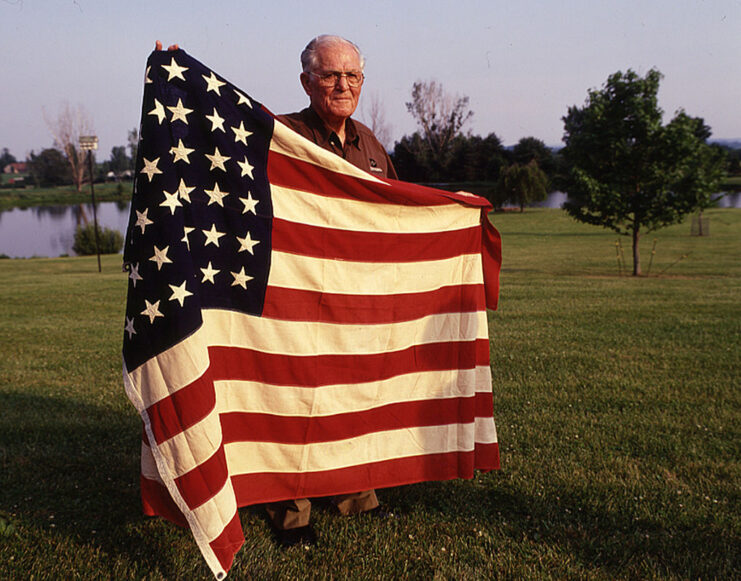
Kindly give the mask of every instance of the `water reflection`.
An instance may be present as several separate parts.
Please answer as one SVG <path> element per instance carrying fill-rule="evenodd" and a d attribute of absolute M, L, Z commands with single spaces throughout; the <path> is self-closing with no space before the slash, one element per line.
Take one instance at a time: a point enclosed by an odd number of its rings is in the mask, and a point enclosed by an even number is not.
<path fill-rule="evenodd" d="M 14 258 L 43 257 L 52 257 L 75 254 L 72 249 L 75 229 L 92 221 L 93 211 L 92 204 L 41 206 L 0 212 L 0 253 Z M 117 230 L 124 234 L 128 222 L 129 202 L 101 202 L 96 206 L 98 222 L 101 228 L 105 227 Z"/>

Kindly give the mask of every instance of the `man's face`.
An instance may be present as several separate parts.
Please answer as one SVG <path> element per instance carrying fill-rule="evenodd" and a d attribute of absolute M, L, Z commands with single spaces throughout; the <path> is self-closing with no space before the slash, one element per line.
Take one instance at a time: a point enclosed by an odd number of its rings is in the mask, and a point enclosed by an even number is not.
<path fill-rule="evenodd" d="M 301 73 L 301 82 L 310 100 L 312 107 L 326 123 L 332 124 L 342 122 L 353 114 L 357 106 L 362 86 L 350 87 L 346 77 L 342 77 L 334 86 L 327 87 L 320 85 L 318 76 L 312 74 Z M 330 72 L 361 72 L 360 60 L 356 51 L 349 45 L 341 43 L 320 46 L 317 52 L 317 67 L 313 72 L 319 74 Z"/>

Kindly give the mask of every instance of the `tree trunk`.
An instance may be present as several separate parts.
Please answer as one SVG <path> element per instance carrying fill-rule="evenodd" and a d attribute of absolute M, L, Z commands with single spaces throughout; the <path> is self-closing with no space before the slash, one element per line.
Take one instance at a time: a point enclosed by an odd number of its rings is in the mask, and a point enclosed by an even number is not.
<path fill-rule="evenodd" d="M 640 276 L 641 274 L 640 256 L 639 251 L 640 229 L 640 225 L 636 222 L 634 222 L 632 236 L 633 264 L 633 276 Z"/>

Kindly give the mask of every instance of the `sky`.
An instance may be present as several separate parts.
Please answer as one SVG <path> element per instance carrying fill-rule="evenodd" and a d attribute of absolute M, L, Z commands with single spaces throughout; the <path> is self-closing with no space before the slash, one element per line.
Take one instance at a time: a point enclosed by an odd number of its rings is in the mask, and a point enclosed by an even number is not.
<path fill-rule="evenodd" d="M 377 0 L 249 1 L 245 0 L 181 1 L 153 0 L 0 0 L 0 148 L 8 148 L 19 160 L 52 145 L 53 139 L 43 116 L 54 119 L 65 104 L 85 109 L 101 142 L 97 160 L 109 159 L 111 147 L 126 144 L 128 130 L 139 126 L 145 64 L 157 38 L 166 46 L 174 43 L 277 114 L 300 110 L 309 102 L 299 83 L 300 53 L 310 38 L 323 33 L 343 35 L 359 45 L 367 60 L 363 93 L 380 101 L 393 142 L 417 129 L 406 107 L 414 81 L 438 80 L 450 95 L 468 96 L 474 116 L 464 128 L 477 136 L 494 133 L 508 146 L 525 137 L 536 137 L 552 147 L 561 145 L 564 117 L 570 106 L 583 106 L 589 89 L 600 88 L 611 73 L 631 69 L 642 75 L 654 67 L 664 75 L 658 98 L 667 122 L 679 108 L 704 119 L 717 139 L 741 139 L 741 0 L 541 0 Z M 363 120 L 363 97 L 356 116 Z"/>

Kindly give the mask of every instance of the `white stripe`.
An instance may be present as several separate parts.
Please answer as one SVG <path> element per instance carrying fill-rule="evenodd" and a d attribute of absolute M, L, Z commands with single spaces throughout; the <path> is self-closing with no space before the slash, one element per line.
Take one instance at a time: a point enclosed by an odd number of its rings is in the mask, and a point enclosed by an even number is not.
<path fill-rule="evenodd" d="M 343 413 L 357 412 L 397 403 L 427 400 L 470 397 L 478 393 L 491 393 L 491 375 L 489 366 L 480 366 L 475 369 L 430 371 L 406 374 L 379 381 L 355 384 L 340 384 L 310 388 L 271 385 L 262 383 L 236 380 L 215 382 L 217 406 L 220 413 L 233 412 L 265 413 L 289 417 L 320 417 Z"/>
<path fill-rule="evenodd" d="M 274 125 L 272 139 L 270 145 L 270 150 L 281 154 L 313 164 L 338 173 L 378 183 L 385 184 L 381 180 L 354 166 L 339 156 L 320 147 L 292 130 L 276 119 Z"/>
<path fill-rule="evenodd" d="M 274 216 L 289 221 L 322 227 L 353 231 L 391 233 L 426 233 L 445 232 L 480 226 L 481 208 L 470 207 L 454 202 L 446 205 L 434 206 L 409 206 L 397 204 L 385 204 L 338 198 L 271 185 Z"/>
<path fill-rule="evenodd" d="M 416 345 L 488 339 L 487 312 L 437 314 L 415 320 L 386 324 L 364 325 L 342 324 L 276 320 L 265 317 L 256 317 L 231 311 L 209 309 L 203 311 L 204 326 L 208 329 L 211 345 L 227 345 L 256 350 L 261 352 L 300 356 L 313 356 L 326 354 L 341 355 L 357 355 L 374 354 L 402 350 Z"/>
<path fill-rule="evenodd" d="M 222 438 L 221 426 L 218 413 L 214 410 L 200 422 L 176 434 L 165 441 L 158 444 L 159 451 L 163 455 L 166 466 L 170 476 L 175 479 L 192 470 L 207 460 L 217 452 L 221 444 Z"/>
<path fill-rule="evenodd" d="M 475 417 L 475 434 L 474 438 L 476 443 L 487 444 L 498 443 L 496 427 L 493 418 L 489 417 Z"/>
<path fill-rule="evenodd" d="M 330 293 L 357 295 L 385 295 L 390 293 L 399 294 L 434 291 L 446 286 L 468 284 L 483 284 L 481 254 L 468 254 L 446 259 L 407 263 L 358 262 L 315 258 L 274 251 L 267 285 L 273 286 Z"/>
<path fill-rule="evenodd" d="M 474 423 L 408 428 L 371 433 L 339 441 L 304 444 L 284 444 L 265 442 L 234 442 L 224 446 L 231 475 L 267 472 L 289 473 L 298 472 L 309 472 L 339 469 L 369 463 L 422 455 L 455 452 L 468 452 L 474 450 Z"/>

